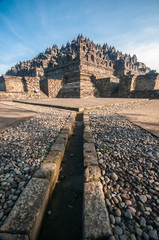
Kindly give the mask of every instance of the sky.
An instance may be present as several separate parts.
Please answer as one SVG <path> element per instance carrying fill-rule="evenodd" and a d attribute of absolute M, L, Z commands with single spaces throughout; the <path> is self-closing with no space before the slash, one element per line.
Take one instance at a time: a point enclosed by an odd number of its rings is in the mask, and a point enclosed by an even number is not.
<path fill-rule="evenodd" d="M 159 72 L 159 0 L 0 0 L 0 75 L 5 73 L 10 68 L 20 61 L 25 61 L 34 58 L 41 52 L 45 51 L 46 48 L 56 43 L 60 48 L 62 44 L 66 45 L 67 41 L 71 41 L 82 33 L 84 37 L 88 37 L 96 43 L 102 44 L 107 43 L 118 50 L 131 55 L 136 54 L 139 61 L 143 62 L 149 67 Z"/>

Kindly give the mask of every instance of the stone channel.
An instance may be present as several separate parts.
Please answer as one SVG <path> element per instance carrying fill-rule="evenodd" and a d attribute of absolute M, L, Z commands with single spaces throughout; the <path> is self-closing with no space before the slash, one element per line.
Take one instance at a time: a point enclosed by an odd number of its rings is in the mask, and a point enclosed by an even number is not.
<path fill-rule="evenodd" d="M 101 174 L 98 173 L 103 188 L 104 198 L 109 214 L 109 218 L 112 230 L 108 240 L 150 240 L 159 240 L 159 166 L 158 162 L 159 158 L 159 139 L 145 130 L 135 125 L 121 116 L 120 113 L 125 109 L 134 108 L 140 105 L 147 105 L 146 101 L 119 106 L 114 106 L 100 109 L 88 110 L 83 113 L 84 117 L 89 119 L 89 123 L 96 151 Z M 53 143 L 55 142 L 61 131 L 65 126 L 69 118 L 75 112 L 47 107 L 41 107 L 19 103 L 9 102 L 7 104 L 13 106 L 37 112 L 37 115 L 23 122 L 0 133 L 0 226 L 2 226 L 19 197 L 34 174 L 48 154 Z M 58 192 L 59 184 L 64 185 L 65 181 L 73 179 L 70 171 L 65 169 L 67 161 L 71 164 L 71 158 L 77 160 L 73 148 L 69 147 L 69 142 L 66 151 L 67 159 L 63 158 L 61 171 L 52 199 L 54 196 L 54 204 L 49 203 L 46 212 L 39 239 L 43 239 L 43 228 L 47 232 L 51 231 L 46 227 L 48 219 L 49 226 L 51 229 L 52 220 L 55 216 L 54 223 L 58 217 L 57 211 L 53 216 L 54 207 L 59 199 L 55 199 L 55 192 Z M 69 221 L 68 211 L 73 211 L 72 219 L 76 217 L 73 204 L 76 202 L 76 191 L 72 196 L 75 200 L 70 203 L 66 201 L 68 221 Z M 82 238 L 82 228 L 78 234 L 74 228 L 70 230 L 74 231 L 75 235 L 66 231 L 67 240 L 70 233 L 72 239 L 78 239 Z M 78 136 L 73 132 L 73 136 L 77 149 L 79 139 L 74 139 Z M 82 171 L 83 166 L 77 164 L 77 168 L 80 168 L 80 175 L 82 175 Z M 84 141 L 80 132 L 80 141 Z M 77 127 L 82 128 L 81 121 Z M 60 227 L 57 222 L 57 231 Z M 93 235 L 91 239 L 97 239 Z M 74 186 L 79 183 L 75 181 Z M 81 195 L 83 190 L 80 189 Z M 82 215 L 82 207 L 80 211 Z"/>

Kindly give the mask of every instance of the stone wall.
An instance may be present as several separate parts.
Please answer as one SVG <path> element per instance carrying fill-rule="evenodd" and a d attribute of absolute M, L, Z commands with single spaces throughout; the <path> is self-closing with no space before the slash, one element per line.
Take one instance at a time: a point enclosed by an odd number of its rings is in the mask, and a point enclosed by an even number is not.
<path fill-rule="evenodd" d="M 60 91 L 63 85 L 63 81 L 60 79 L 47 79 L 48 87 L 48 96 L 51 98 L 55 98 L 59 95 L 58 94 Z"/>
<path fill-rule="evenodd" d="M 40 90 L 40 86 L 39 82 L 40 78 L 36 77 L 23 77 L 11 76 L 3 75 L 0 79 L 0 85 L 1 89 L 0 94 L 0 99 L 6 100 L 19 99 L 23 99 L 42 98 L 46 98 L 47 96 Z M 4 89 L 4 82 L 5 84 L 5 92 Z"/>
<path fill-rule="evenodd" d="M 3 75 L 0 79 L 2 90 L 3 92 L 4 90 L 7 92 L 23 92 L 24 90 L 23 78 L 22 77 L 18 77 L 12 76 Z M 4 88 L 4 81 L 5 83 L 5 90 Z"/>
<path fill-rule="evenodd" d="M 130 93 L 130 97 L 133 98 L 144 98 L 155 99 L 159 99 L 159 90 L 137 90 L 135 91 L 131 91 Z"/>
<path fill-rule="evenodd" d="M 93 75 L 97 78 L 99 79 L 100 78 L 104 78 L 109 77 L 113 75 L 114 69 L 111 67 L 107 67 L 103 65 L 100 65 L 96 63 L 84 61 L 83 60 L 80 64 L 80 72 L 89 74 L 90 76 Z"/>
<path fill-rule="evenodd" d="M 67 83 L 68 82 L 78 81 L 76 79 L 72 78 L 74 72 L 76 77 L 76 73 L 79 73 L 79 61 L 75 61 L 77 62 L 71 62 L 71 63 L 60 66 L 55 67 L 55 66 L 52 68 L 48 68 L 50 69 L 46 70 L 45 74 L 47 78 L 54 79 L 61 79 L 65 78 L 66 75 L 67 79 Z M 70 75 L 70 79 L 69 77 Z"/>
<path fill-rule="evenodd" d="M 143 91 L 154 90 L 159 90 L 159 75 L 157 74 L 148 74 L 146 75 L 140 75 L 136 77 L 135 82 L 134 90 L 138 91 L 142 91 L 141 90 Z"/>
<path fill-rule="evenodd" d="M 18 99 L 16 100 L 21 99 L 27 99 L 28 97 L 27 93 L 23 92 L 14 92 L 16 93 L 12 92 L 8 92 L 2 91 L 0 93 L 0 100 L 6 100 L 4 101 L 11 100 Z"/>
<path fill-rule="evenodd" d="M 6 91 L 6 88 L 5 81 L 1 76 L 0 78 L 0 91 Z"/>
<path fill-rule="evenodd" d="M 26 91 L 31 92 L 33 92 L 37 90 L 40 91 L 40 78 L 38 77 L 24 77 L 24 81 L 26 86 Z"/>
<path fill-rule="evenodd" d="M 124 75 L 120 77 L 119 88 L 119 97 L 121 97 L 125 98 L 130 97 L 130 94 L 131 84 L 133 80 L 134 75 Z"/>
<path fill-rule="evenodd" d="M 137 76 L 133 75 L 125 75 L 120 78 L 119 91 L 119 97 L 126 97 L 145 98 L 158 98 L 159 84 L 159 74 L 147 74 L 145 75 L 141 75 Z"/>
<path fill-rule="evenodd" d="M 99 92 L 99 96 L 102 97 L 110 97 L 111 95 L 110 80 L 110 78 L 102 78 L 100 79 L 96 79 L 93 81 L 95 85 Z"/>

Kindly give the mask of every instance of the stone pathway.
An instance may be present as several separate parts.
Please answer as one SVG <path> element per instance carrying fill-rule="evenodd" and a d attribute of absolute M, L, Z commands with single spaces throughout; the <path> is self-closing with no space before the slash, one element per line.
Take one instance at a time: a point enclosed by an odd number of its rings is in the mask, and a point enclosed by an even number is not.
<path fill-rule="evenodd" d="M 136 107 L 136 104 L 123 107 L 114 107 L 101 110 L 94 110 L 87 112 L 90 118 L 91 127 L 96 147 L 99 164 L 102 174 L 101 180 L 103 187 L 105 198 L 110 215 L 110 219 L 113 231 L 113 235 L 109 240 L 124 240 L 128 239 L 135 240 L 150 239 L 155 240 L 159 239 L 159 158 L 159 143 L 158 138 L 154 137 L 146 131 L 136 126 L 122 117 L 116 114 L 117 112 L 121 111 L 125 108 L 129 108 Z"/>
<path fill-rule="evenodd" d="M 147 103 L 148 104 L 136 106 L 135 108 L 129 109 L 123 109 L 119 114 L 124 117 L 131 121 L 137 125 L 147 130 L 156 136 L 159 137 L 159 100 L 152 100 Z"/>
<path fill-rule="evenodd" d="M 17 104 L 16 103 L 16 107 L 21 107 L 27 109 L 38 112 L 35 116 L 25 121 L 20 123 L 14 127 L 4 131 L 0 135 L 0 204 L 0 226 L 4 222 L 19 196 L 32 176 L 35 171 L 40 165 L 43 160 L 47 154 L 51 146 L 56 139 L 71 113 L 70 111 L 62 110 L 58 110 L 53 108 L 49 108 L 34 106 L 30 106 L 28 107 L 21 104 Z M 13 106 L 15 104 L 7 103 Z"/>
<path fill-rule="evenodd" d="M 51 106 L 54 106 L 68 109 L 72 108 L 73 110 L 80 111 L 84 109 L 94 108 L 104 106 L 108 106 L 116 104 L 125 104 L 135 102 L 148 101 L 145 99 L 125 98 L 78 98 L 64 98 L 66 99 L 60 98 L 55 98 L 51 99 L 38 99 L 18 100 L 27 103 L 37 104 L 41 105 L 40 104 Z"/>
<path fill-rule="evenodd" d="M 110 217 L 113 234 L 109 240 L 125 240 L 129 239 L 134 240 L 144 240 L 159 240 L 159 166 L 158 162 L 159 158 L 159 140 L 148 132 L 125 119 L 119 113 L 137 108 L 147 108 L 148 102 L 139 102 L 120 106 L 116 106 L 103 109 L 91 110 L 84 113 L 89 117 L 97 152 L 99 165 L 102 173 L 101 181 Z M 46 107 L 36 106 L 18 103 L 8 102 L 8 106 L 17 107 L 36 112 L 36 115 L 25 121 L 5 131 L 0 134 L 0 224 L 1 226 L 13 207 L 16 201 L 35 171 L 39 167 L 49 150 L 51 145 L 56 139 L 71 113 L 71 111 L 62 110 Z"/>
<path fill-rule="evenodd" d="M 23 120 L 25 120 L 30 117 L 34 115 L 35 115 L 35 113 L 31 111 L 26 111 L 28 110 L 18 108 L 8 105 L 4 102 L 4 104 L 3 105 L 0 101 L 0 132 L 8 128 L 9 127 L 14 125 L 18 123 Z"/>

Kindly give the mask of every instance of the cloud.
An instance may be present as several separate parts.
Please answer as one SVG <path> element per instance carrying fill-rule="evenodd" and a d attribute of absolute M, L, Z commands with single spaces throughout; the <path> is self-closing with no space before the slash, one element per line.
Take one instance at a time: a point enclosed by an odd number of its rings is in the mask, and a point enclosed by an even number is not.
<path fill-rule="evenodd" d="M 13 65 L 14 64 L 0 64 L 0 77 L 3 73 L 4 75 L 8 69 L 9 70 Z"/>

